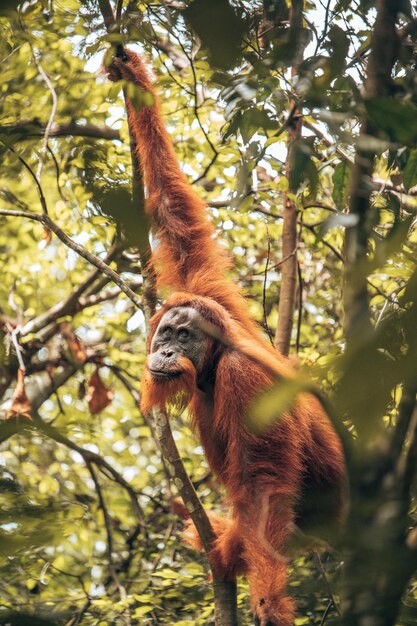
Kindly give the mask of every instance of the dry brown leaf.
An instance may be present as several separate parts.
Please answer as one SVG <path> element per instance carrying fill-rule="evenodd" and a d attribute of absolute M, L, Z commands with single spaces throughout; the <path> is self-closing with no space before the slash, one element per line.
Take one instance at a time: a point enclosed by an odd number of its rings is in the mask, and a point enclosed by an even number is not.
<path fill-rule="evenodd" d="M 92 414 L 96 414 L 100 412 L 110 404 L 113 398 L 113 391 L 107 388 L 102 381 L 97 368 L 90 378 L 88 382 L 87 396 L 86 397 L 91 415 Z"/>
<path fill-rule="evenodd" d="M 17 417 L 21 417 L 32 420 L 31 411 L 31 406 L 25 390 L 24 380 L 25 374 L 25 370 L 19 368 L 17 375 L 17 384 L 12 399 L 12 404 L 6 415 L 6 419 L 11 419 Z"/>

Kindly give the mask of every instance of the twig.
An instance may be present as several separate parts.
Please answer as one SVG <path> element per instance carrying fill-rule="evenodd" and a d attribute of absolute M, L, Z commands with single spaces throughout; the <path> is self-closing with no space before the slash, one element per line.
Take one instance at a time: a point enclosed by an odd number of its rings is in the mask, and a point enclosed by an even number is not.
<path fill-rule="evenodd" d="M 159 549 L 157 554 L 152 563 L 152 572 L 155 572 L 160 562 L 169 540 L 172 534 L 173 530 L 175 526 L 175 522 L 171 522 L 167 527 L 164 537 L 163 542 L 163 547 Z"/>
<path fill-rule="evenodd" d="M 333 605 L 333 601 L 331 600 L 330 600 L 322 616 L 319 626 L 323 626 L 325 623 L 328 614 Z"/>
<path fill-rule="evenodd" d="M 107 275 L 114 283 L 118 285 L 121 290 L 138 308 L 142 308 L 142 302 L 119 275 L 105 263 L 95 255 L 79 244 L 74 241 L 45 214 L 40 215 L 24 211 L 20 211 L 0 209 L 0 215 L 19 217 L 23 217 L 29 219 L 37 221 L 45 225 L 68 247 L 76 252 L 80 256 L 99 269 L 103 273 Z"/>
<path fill-rule="evenodd" d="M 58 192 L 62 200 L 64 201 L 66 200 L 63 193 L 61 188 L 59 179 L 60 177 L 60 173 L 59 164 L 52 150 L 49 145 L 47 145 L 47 149 L 53 161 L 55 167 L 56 177 L 56 183 Z"/>
<path fill-rule="evenodd" d="M 39 430 L 58 443 L 60 443 L 73 450 L 79 453 L 87 464 L 87 462 L 94 463 L 105 476 L 112 479 L 127 491 L 131 501 L 132 506 L 139 523 L 144 524 L 144 517 L 135 491 L 131 486 L 116 469 L 99 454 L 86 449 L 80 446 L 64 435 L 52 425 L 42 420 L 39 416 L 35 416 L 34 423 Z"/>
<path fill-rule="evenodd" d="M 140 393 L 136 388 L 126 377 L 120 370 L 120 368 L 116 366 L 107 364 L 107 366 L 121 382 L 125 387 L 132 397 L 136 405 L 140 407 Z M 143 418 L 150 430 L 152 438 L 158 451 L 161 453 L 161 449 L 159 439 L 156 432 L 154 421 L 149 419 L 144 414 Z M 169 481 L 171 477 L 168 468 L 165 457 L 161 454 L 162 463 L 165 475 L 168 481 L 168 487 L 169 485 Z M 169 492 L 168 497 L 171 497 L 171 492 Z"/>
<path fill-rule="evenodd" d="M 191 184 L 193 185 L 199 182 L 206 177 L 210 169 L 217 159 L 220 153 L 216 152 L 202 173 L 197 178 L 193 180 Z"/>
<path fill-rule="evenodd" d="M 89 598 L 87 598 L 83 605 L 65 624 L 65 626 L 78 626 L 80 623 L 85 613 L 88 609 L 91 606 L 92 602 Z"/>
<path fill-rule="evenodd" d="M 32 53 L 32 57 L 40 74 L 41 75 L 51 94 L 52 100 L 52 105 L 50 115 L 44 131 L 43 141 L 43 145 L 40 153 L 41 157 L 39 160 L 36 176 L 39 181 L 41 180 L 42 169 L 45 155 L 47 150 L 50 133 L 53 122 L 56 115 L 58 100 L 57 94 L 51 81 L 36 56 L 36 53 L 29 38 L 27 39 Z"/>
<path fill-rule="evenodd" d="M 18 154 L 14 148 L 3 141 L 0 140 L 3 145 L 15 155 L 19 161 L 25 168 L 29 173 L 33 179 L 35 183 L 43 212 L 47 217 L 48 211 L 46 201 L 41 185 L 35 173 L 26 161 Z"/>
<path fill-rule="evenodd" d="M 10 324 L 7 324 L 7 329 L 10 335 L 13 345 L 15 349 L 16 356 L 19 364 L 19 368 L 24 371 L 26 371 L 26 367 L 23 359 L 22 352 L 22 348 L 19 343 L 17 337 L 20 331 L 20 327 L 18 326 L 13 328 Z"/>
<path fill-rule="evenodd" d="M 302 322 L 302 314 L 303 308 L 302 310 L 303 298 L 303 281 L 301 265 L 298 259 L 297 262 L 298 286 L 298 316 L 297 323 L 296 346 L 296 353 L 298 353 L 300 349 L 301 326 Z"/>
<path fill-rule="evenodd" d="M 194 110 L 195 116 L 200 127 L 203 133 L 206 140 L 215 156 L 219 153 L 216 148 L 211 141 L 208 135 L 202 124 L 199 114 L 198 93 L 197 94 L 198 87 L 198 83 L 194 64 L 193 60 L 191 56 L 188 57 L 192 72 L 194 85 Z"/>
<path fill-rule="evenodd" d="M 116 571 L 116 569 L 113 558 L 113 537 L 111 527 L 111 519 L 103 497 L 101 487 L 91 462 L 87 461 L 86 464 L 92 479 L 94 483 L 100 507 L 103 513 L 104 523 L 107 540 L 107 555 L 110 573 L 113 580 L 119 592 L 120 598 L 122 601 L 126 600 L 127 596 L 125 587 L 121 583 Z M 128 607 L 126 607 L 123 612 L 125 619 L 126 626 L 130 626 L 131 622 L 130 615 Z"/>
<path fill-rule="evenodd" d="M 117 22 L 120 22 L 122 13 L 123 4 L 123 0 L 117 0 L 116 13 L 116 18 L 115 18 Z"/>
<path fill-rule="evenodd" d="M 168 38 L 164 39 L 157 34 L 153 28 L 154 36 L 152 42 L 157 49 L 165 53 L 169 58 L 173 64 L 176 69 L 180 72 L 189 66 L 188 59 L 177 50 L 174 47 L 171 43 Z"/>
<path fill-rule="evenodd" d="M 341 616 L 341 612 L 339 607 L 335 599 L 324 567 L 319 553 L 315 550 L 312 550 L 317 564 L 322 575 L 327 588 L 327 593 L 331 603 L 339 616 Z"/>
<path fill-rule="evenodd" d="M 263 305 L 264 327 L 267 333 L 271 343 L 273 346 L 273 338 L 267 321 L 266 304 L 266 289 L 268 273 L 270 257 L 271 246 L 271 242 L 269 234 L 268 228 L 266 225 L 267 235 L 267 257 L 265 265 L 264 273 L 263 290 L 263 300 L 262 298 Z"/>
<path fill-rule="evenodd" d="M 107 292 L 96 294 L 82 298 L 81 297 L 98 277 L 101 276 L 101 270 L 95 269 L 75 290 L 64 300 L 56 304 L 36 317 L 26 323 L 20 330 L 20 335 L 23 336 L 36 332 L 63 316 L 72 314 L 106 299 L 106 300 L 120 293 L 120 288 L 109 290 L 110 294 Z M 112 261 L 119 251 L 118 245 L 112 247 L 103 261 L 107 264 Z"/>

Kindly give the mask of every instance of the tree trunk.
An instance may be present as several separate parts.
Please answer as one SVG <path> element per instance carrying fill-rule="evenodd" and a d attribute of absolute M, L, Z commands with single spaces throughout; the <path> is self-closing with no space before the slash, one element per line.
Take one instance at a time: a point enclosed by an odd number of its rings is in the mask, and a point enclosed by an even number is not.
<path fill-rule="evenodd" d="M 297 248 L 298 244 L 297 221 L 297 208 L 292 196 L 298 191 L 290 187 L 283 197 L 284 212 L 281 271 L 281 285 L 278 309 L 278 323 L 274 342 L 277 349 L 284 355 L 289 355 L 296 301 L 297 279 Z M 302 35 L 303 21 L 303 11 L 304 5 L 303 0 L 292 0 L 290 15 L 290 38 L 295 46 L 295 58 L 291 73 L 292 77 L 297 76 L 297 68 L 302 59 L 306 42 Z M 292 167 L 294 142 L 301 137 L 302 129 L 302 109 L 297 109 L 287 133 L 286 177 L 289 182 L 292 178 Z M 295 103 L 291 102 L 291 110 Z"/>

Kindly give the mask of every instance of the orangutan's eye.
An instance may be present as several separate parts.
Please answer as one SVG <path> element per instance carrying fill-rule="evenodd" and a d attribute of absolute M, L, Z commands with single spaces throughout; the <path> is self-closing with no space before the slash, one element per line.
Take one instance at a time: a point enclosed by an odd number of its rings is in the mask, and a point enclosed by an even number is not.
<path fill-rule="evenodd" d="M 162 331 L 163 337 L 167 339 L 171 337 L 173 330 L 170 326 L 167 326 L 162 329 Z"/>
<path fill-rule="evenodd" d="M 178 337 L 180 340 L 184 340 L 188 338 L 190 333 L 189 332 L 187 329 L 183 328 L 178 331 Z"/>

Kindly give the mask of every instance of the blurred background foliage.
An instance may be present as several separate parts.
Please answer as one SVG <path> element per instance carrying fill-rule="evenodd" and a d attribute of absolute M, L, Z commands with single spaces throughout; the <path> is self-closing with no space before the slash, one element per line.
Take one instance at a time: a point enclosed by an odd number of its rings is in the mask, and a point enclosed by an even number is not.
<path fill-rule="evenodd" d="M 219 0 L 119 2 L 121 32 L 106 33 L 98 1 L 32 0 L 20 4 L 9 0 L 0 6 L 1 98 L 0 133 L 0 387 L 1 403 L 0 500 L 0 622 L 14 624 L 212 624 L 212 596 L 205 558 L 189 551 L 179 542 L 181 523 L 170 510 L 171 488 L 151 427 L 138 411 L 139 382 L 145 355 L 145 316 L 115 284 L 41 224 L 13 212 L 47 214 L 71 239 L 109 264 L 142 299 L 142 276 L 133 221 L 128 240 L 120 227 L 120 214 L 130 205 L 131 167 L 128 131 L 120 85 L 110 84 L 101 74 L 101 60 L 109 44 L 127 44 L 147 54 L 157 77 L 165 118 L 185 173 L 207 203 L 221 242 L 234 258 L 233 278 L 248 295 L 248 305 L 268 337 L 275 334 L 280 287 L 283 194 L 289 191 L 298 211 L 298 297 L 290 351 L 332 398 L 355 443 L 349 454 L 353 490 L 372 504 L 346 527 L 355 539 L 373 521 L 384 494 L 380 487 L 389 470 L 369 479 L 366 492 L 362 478 L 377 465 L 398 425 L 405 385 L 414 407 L 416 371 L 415 354 L 417 139 L 416 21 L 410 3 L 402 1 L 398 16 L 399 50 L 387 96 L 364 99 L 363 86 L 376 12 L 372 0 L 304 2 L 303 28 L 291 28 L 287 0 Z M 357 270 L 366 276 L 373 335 L 359 339 L 350 353 L 345 354 L 342 293 L 344 232 L 358 224 L 348 212 L 351 169 L 358 140 L 376 155 L 372 178 L 365 181 L 373 193 L 366 220 L 368 262 Z M 295 557 L 290 587 L 300 606 L 296 626 L 337 622 L 341 553 Z M 202 449 L 183 414 L 173 420 L 174 436 L 187 469 L 206 507 L 220 509 L 222 489 L 208 470 Z M 403 554 L 394 541 L 381 564 L 369 553 L 370 579 L 393 558 L 412 560 L 402 581 L 403 603 L 398 624 L 417 623 L 417 582 L 408 582 L 417 557 Z M 290 180 L 287 167 L 287 137 L 297 101 L 303 108 L 305 129 L 293 148 Z M 407 491 L 401 496 L 400 535 L 404 541 L 415 521 L 415 506 Z M 250 624 L 243 581 L 239 597 L 243 625 Z M 396 445 L 413 452 L 415 441 L 405 430 Z M 365 137 L 359 135 L 362 117 L 367 115 L 374 131 Z M 27 370 L 17 406 L 17 373 L 22 364 Z M 409 456 L 409 483 L 413 495 L 415 460 Z M 352 553 L 364 548 L 345 541 Z M 411 530 L 408 550 L 415 552 Z"/>

